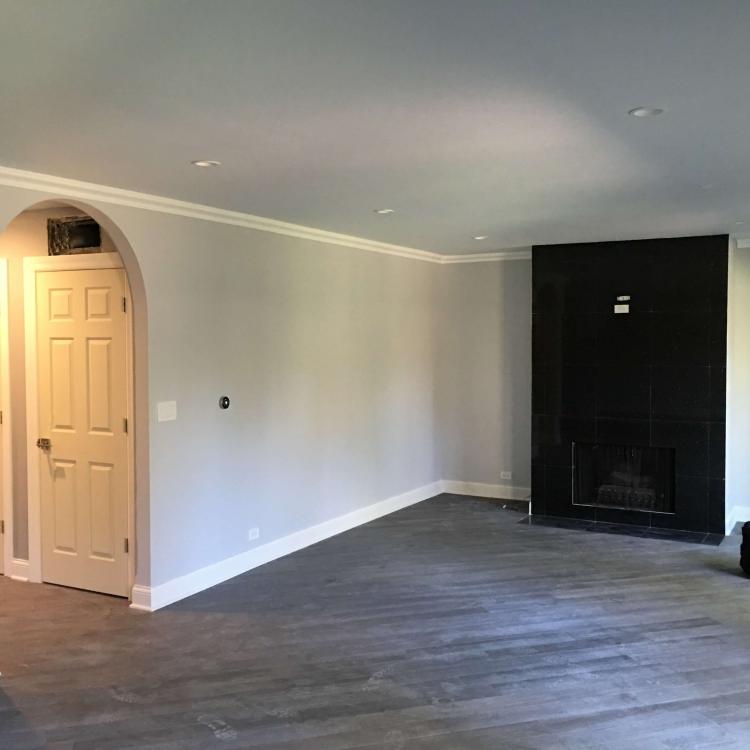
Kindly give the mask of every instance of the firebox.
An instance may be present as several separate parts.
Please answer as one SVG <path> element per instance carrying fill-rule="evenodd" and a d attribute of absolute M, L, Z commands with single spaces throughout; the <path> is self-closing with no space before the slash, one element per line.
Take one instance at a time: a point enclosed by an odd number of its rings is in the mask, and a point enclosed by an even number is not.
<path fill-rule="evenodd" d="M 621 509 L 657 513 L 674 513 L 674 449 L 665 447 L 619 445 L 573 442 L 573 501 L 575 505 Z"/>

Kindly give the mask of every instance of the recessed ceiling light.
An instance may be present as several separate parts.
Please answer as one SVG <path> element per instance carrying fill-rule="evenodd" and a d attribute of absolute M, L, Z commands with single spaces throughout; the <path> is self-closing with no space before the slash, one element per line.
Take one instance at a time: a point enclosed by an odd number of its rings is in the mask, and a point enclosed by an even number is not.
<path fill-rule="evenodd" d="M 655 107 L 650 107 L 642 106 L 629 110 L 628 114 L 632 115 L 632 116 L 641 118 L 660 115 L 665 111 L 661 108 Z"/>
<path fill-rule="evenodd" d="M 195 160 L 190 162 L 194 166 L 203 168 L 216 167 L 220 166 L 222 162 L 215 160 Z"/>
<path fill-rule="evenodd" d="M 473 236 L 473 239 L 477 241 L 482 241 L 488 239 L 488 236 L 486 235 L 477 235 Z"/>
<path fill-rule="evenodd" d="M 376 209 L 373 211 L 377 214 L 382 215 L 387 215 L 395 213 L 394 209 L 388 208 L 381 208 L 380 209 Z"/>

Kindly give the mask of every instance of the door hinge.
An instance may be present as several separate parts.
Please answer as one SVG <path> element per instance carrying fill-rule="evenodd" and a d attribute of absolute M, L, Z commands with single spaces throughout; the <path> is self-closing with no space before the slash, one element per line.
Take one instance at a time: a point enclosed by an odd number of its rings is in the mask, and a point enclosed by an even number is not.
<path fill-rule="evenodd" d="M 0 520 L 0 534 L 4 534 L 5 532 L 5 524 L 4 520 Z"/>
<path fill-rule="evenodd" d="M 128 434 L 128 420 L 127 418 L 123 418 L 123 425 L 124 433 Z"/>
<path fill-rule="evenodd" d="M 124 540 L 124 551 L 127 555 L 129 552 L 129 540 L 130 539 L 126 538 Z"/>
<path fill-rule="evenodd" d="M 3 413 L 0 409 L 0 425 L 4 424 L 3 423 Z"/>
<path fill-rule="evenodd" d="M 127 299 L 128 298 L 124 297 L 122 299 L 122 308 L 123 312 L 127 313 Z"/>

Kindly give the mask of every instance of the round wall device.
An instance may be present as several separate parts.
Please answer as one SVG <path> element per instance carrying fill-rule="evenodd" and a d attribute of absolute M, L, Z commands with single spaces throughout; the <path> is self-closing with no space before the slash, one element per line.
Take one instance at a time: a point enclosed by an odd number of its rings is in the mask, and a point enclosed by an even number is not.
<path fill-rule="evenodd" d="M 219 400 L 219 405 L 221 409 L 225 410 L 229 408 L 230 404 L 230 400 L 228 396 L 222 396 Z"/>

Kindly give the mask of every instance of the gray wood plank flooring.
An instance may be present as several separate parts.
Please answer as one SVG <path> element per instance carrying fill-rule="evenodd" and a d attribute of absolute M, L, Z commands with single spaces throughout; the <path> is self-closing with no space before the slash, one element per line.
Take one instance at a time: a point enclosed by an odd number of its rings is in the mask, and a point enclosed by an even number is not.
<path fill-rule="evenodd" d="M 131 612 L 122 600 L 57 587 L 22 584 L 0 577 L 0 746 L 1 750 L 147 748 L 154 750 L 268 748 L 276 750 L 532 750 L 673 750 L 677 748 L 750 749 L 750 582 L 738 572 L 736 538 L 714 547 L 518 524 L 521 515 L 482 500 L 443 495 L 286 557 L 154 614 Z"/>

